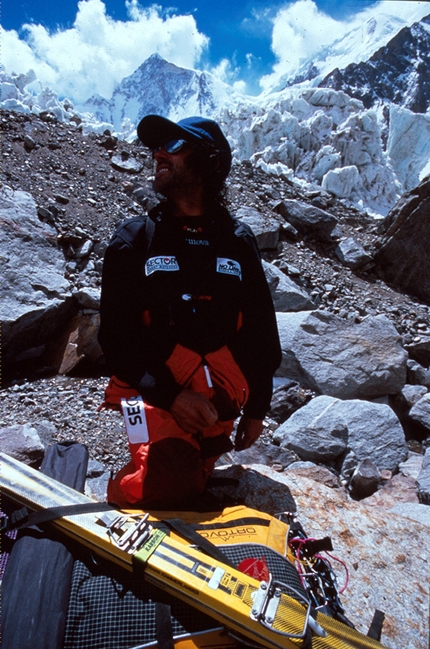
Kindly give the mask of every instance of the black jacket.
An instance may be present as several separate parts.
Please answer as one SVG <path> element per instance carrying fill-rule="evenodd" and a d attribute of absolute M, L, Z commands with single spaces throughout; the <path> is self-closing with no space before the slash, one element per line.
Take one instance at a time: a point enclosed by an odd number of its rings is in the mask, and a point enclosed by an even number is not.
<path fill-rule="evenodd" d="M 250 395 L 243 414 L 261 420 L 269 409 L 272 391 L 272 376 L 282 360 L 274 309 L 254 236 L 249 227 L 232 218 L 226 210 L 218 208 L 202 217 L 173 217 L 167 204 L 160 204 L 146 217 L 138 217 L 124 222 L 115 232 L 105 254 L 102 283 L 100 341 L 110 372 L 137 389 L 148 403 L 168 410 L 181 389 L 165 364 L 177 343 L 204 355 L 224 345 L 228 346 L 249 384 Z M 152 220 L 151 229 L 146 226 L 147 218 Z"/>

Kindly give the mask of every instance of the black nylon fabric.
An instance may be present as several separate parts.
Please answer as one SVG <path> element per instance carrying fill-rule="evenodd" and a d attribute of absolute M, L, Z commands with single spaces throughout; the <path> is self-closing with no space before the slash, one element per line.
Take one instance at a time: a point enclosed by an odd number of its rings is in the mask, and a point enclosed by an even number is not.
<path fill-rule="evenodd" d="M 185 633 L 194 633 L 219 627 L 219 623 L 190 606 L 111 564 L 103 563 L 97 566 L 88 561 L 77 561 L 74 570 L 67 623 L 64 649 L 131 649 L 156 642 L 156 601 L 171 605 L 171 613 L 172 635 L 176 637 Z M 255 544 L 222 546 L 222 551 L 233 564 L 237 565 L 246 558 L 265 558 L 269 569 L 275 579 L 298 591 L 307 599 L 306 595 L 294 566 L 283 556 L 269 547 Z"/>
<path fill-rule="evenodd" d="M 26 530 L 15 542 L 6 568 L 2 585 L 2 649 L 62 649 L 74 559 L 65 545 L 47 532 L 35 527 Z M 60 443 L 48 448 L 41 468 L 42 472 L 79 491 L 83 491 L 88 461 L 88 451 L 83 445 L 72 443 Z"/>
<path fill-rule="evenodd" d="M 156 611 L 158 602 L 170 605 L 172 632 L 173 636 L 202 631 L 219 625 L 206 616 L 176 599 L 170 597 L 155 587 L 110 563 L 91 564 L 90 560 L 78 560 L 75 564 L 73 575 L 65 638 L 64 649 L 129 649 L 157 641 Z"/>

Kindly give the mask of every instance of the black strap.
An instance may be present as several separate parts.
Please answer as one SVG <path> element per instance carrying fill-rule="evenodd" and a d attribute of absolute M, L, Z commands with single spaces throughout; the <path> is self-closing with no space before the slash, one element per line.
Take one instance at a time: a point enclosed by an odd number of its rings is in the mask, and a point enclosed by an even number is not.
<path fill-rule="evenodd" d="M 52 507 L 36 512 L 30 512 L 24 507 L 14 512 L 8 517 L 3 517 L 1 529 L 7 531 L 14 529 L 24 529 L 30 526 L 37 525 L 52 521 L 65 516 L 99 512 L 113 510 L 117 510 L 113 506 L 107 503 L 95 502 L 84 503 Z"/>
<path fill-rule="evenodd" d="M 216 546 L 205 538 L 201 536 L 189 525 L 185 523 L 180 519 L 165 519 L 164 521 L 167 525 L 181 536 L 192 542 L 194 544 L 208 555 L 226 565 L 237 570 L 237 566 Z"/>
<path fill-rule="evenodd" d="M 172 624 L 171 609 L 170 605 L 156 601 L 155 606 L 155 621 L 157 645 L 158 649 L 174 649 L 173 629 Z"/>
<path fill-rule="evenodd" d="M 154 235 L 155 229 L 155 224 L 153 220 L 148 216 L 146 216 L 145 230 L 146 244 L 146 252 L 148 252 L 150 246 Z"/>
<path fill-rule="evenodd" d="M 333 551 L 333 547 L 332 542 L 330 537 L 325 537 L 321 539 L 306 539 L 303 545 L 301 550 L 304 555 L 312 557 L 321 552 L 326 551 L 326 552 Z"/>
<path fill-rule="evenodd" d="M 370 626 L 367 635 L 370 638 L 375 640 L 380 641 L 381 637 L 383 623 L 385 618 L 385 613 L 377 609 L 376 609 Z"/>

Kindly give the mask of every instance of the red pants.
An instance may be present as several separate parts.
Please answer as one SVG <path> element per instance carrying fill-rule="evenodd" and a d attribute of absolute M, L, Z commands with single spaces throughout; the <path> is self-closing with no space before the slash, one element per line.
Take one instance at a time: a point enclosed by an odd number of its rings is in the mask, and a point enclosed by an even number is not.
<path fill-rule="evenodd" d="M 131 387 L 112 376 L 106 391 L 106 398 L 103 406 L 118 408 L 123 398 L 123 409 L 129 435 L 129 446 L 132 459 L 108 485 L 108 500 L 122 507 L 137 503 L 147 509 L 174 509 L 187 508 L 205 488 L 206 482 L 218 458 L 233 447 L 229 439 L 234 421 L 248 397 L 248 388 L 246 380 L 226 346 L 207 355 L 204 360 L 195 352 L 177 345 L 167 363 L 176 381 L 185 388 L 202 394 L 212 400 L 219 414 L 218 422 L 196 434 L 190 434 L 181 429 L 169 412 L 145 403 L 139 408 L 138 402 L 140 398 Z M 135 433 L 133 429 L 134 423 L 139 432 Z"/>

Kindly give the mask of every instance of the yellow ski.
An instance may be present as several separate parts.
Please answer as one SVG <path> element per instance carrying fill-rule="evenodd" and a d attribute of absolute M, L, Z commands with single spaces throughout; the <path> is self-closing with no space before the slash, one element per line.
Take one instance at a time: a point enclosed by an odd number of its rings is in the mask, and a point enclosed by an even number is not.
<path fill-rule="evenodd" d="M 283 584 L 273 581 L 261 582 L 208 556 L 199 550 L 176 541 L 151 525 L 148 515 L 112 510 L 101 513 L 82 513 L 63 516 L 50 522 L 55 527 L 104 558 L 114 562 L 179 598 L 215 619 L 234 632 L 271 649 L 297 649 L 312 637 L 312 649 L 382 649 L 382 645 L 339 622 L 319 613 L 316 620 L 310 615 L 309 603 L 302 594 Z M 52 479 L 5 454 L 0 453 L 0 489 L 13 501 L 34 511 L 60 506 L 95 503 L 92 499 Z"/>

